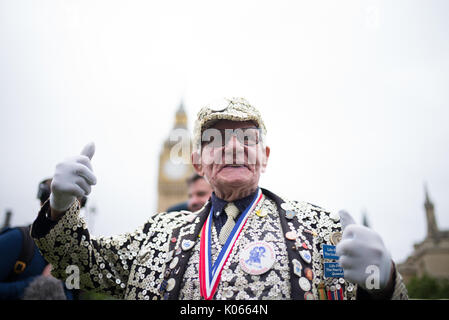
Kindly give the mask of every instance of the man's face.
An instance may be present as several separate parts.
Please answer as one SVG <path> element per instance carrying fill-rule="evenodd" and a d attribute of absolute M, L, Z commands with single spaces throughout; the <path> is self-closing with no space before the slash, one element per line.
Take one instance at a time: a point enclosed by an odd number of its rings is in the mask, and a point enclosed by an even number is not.
<path fill-rule="evenodd" d="M 188 192 L 188 209 L 193 212 L 198 210 L 202 208 L 203 206 L 208 200 L 211 195 L 212 189 L 208 182 L 204 178 L 199 178 L 189 185 Z"/>
<path fill-rule="evenodd" d="M 260 175 L 265 169 L 269 154 L 269 147 L 263 148 L 259 131 L 255 128 L 255 124 L 251 121 L 242 121 L 244 122 L 225 120 L 220 120 L 211 127 L 212 130 L 223 132 L 228 128 L 227 132 L 247 132 L 249 137 L 245 138 L 240 138 L 229 134 L 230 139 L 222 138 L 225 144 L 203 143 L 200 156 L 201 158 L 200 164 L 195 165 L 195 156 L 199 158 L 199 155 L 193 155 L 194 166 L 198 173 L 203 176 L 208 180 L 215 192 L 220 191 L 227 192 L 233 188 L 244 188 L 254 190 L 258 185 Z M 257 134 L 256 140 L 251 140 L 255 137 L 250 136 L 250 134 Z M 253 143 L 247 143 L 248 140 Z"/>

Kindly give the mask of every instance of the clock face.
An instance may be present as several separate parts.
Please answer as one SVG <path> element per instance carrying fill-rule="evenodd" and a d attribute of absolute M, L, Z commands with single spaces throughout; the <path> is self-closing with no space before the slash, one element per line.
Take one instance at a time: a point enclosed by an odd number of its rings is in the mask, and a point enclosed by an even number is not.
<path fill-rule="evenodd" d="M 167 160 L 164 165 L 163 167 L 163 171 L 166 177 L 170 179 L 175 180 L 182 178 L 186 173 L 187 171 L 187 167 L 185 164 L 181 163 L 176 163 L 172 161 L 168 160 Z"/>

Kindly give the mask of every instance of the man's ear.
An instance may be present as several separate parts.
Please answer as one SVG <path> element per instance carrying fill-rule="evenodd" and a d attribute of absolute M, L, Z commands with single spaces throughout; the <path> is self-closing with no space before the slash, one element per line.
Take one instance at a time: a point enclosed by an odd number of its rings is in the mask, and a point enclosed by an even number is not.
<path fill-rule="evenodd" d="M 199 176 L 204 176 L 203 172 L 203 168 L 201 164 L 201 156 L 200 151 L 197 150 L 192 152 L 191 157 L 192 164 L 197 174 L 201 175 Z"/>
<path fill-rule="evenodd" d="M 262 164 L 261 171 L 264 173 L 266 169 L 268 160 L 270 153 L 270 149 L 267 145 L 265 148 L 265 151 L 262 156 Z"/>

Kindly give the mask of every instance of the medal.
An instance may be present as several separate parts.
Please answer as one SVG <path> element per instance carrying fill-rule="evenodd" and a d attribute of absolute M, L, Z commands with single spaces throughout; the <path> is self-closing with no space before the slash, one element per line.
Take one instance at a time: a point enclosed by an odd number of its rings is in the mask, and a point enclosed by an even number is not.
<path fill-rule="evenodd" d="M 240 266 L 242 270 L 250 274 L 255 275 L 259 275 L 264 273 L 268 271 L 273 265 L 275 261 L 275 253 L 274 249 L 272 245 L 264 241 L 251 242 L 240 254 Z"/>
<path fill-rule="evenodd" d="M 325 287 L 323 282 L 320 282 L 319 286 L 318 284 L 318 288 L 319 296 L 320 300 L 327 300 L 327 296 L 325 291 Z"/>
<path fill-rule="evenodd" d="M 201 231 L 200 250 L 199 272 L 200 288 L 201 296 L 207 300 L 211 300 L 215 293 L 220 280 L 222 270 L 241 232 L 244 227 L 249 215 L 255 208 L 262 198 L 262 193 L 260 187 L 252 202 L 240 216 L 237 221 L 231 233 L 222 248 L 214 264 L 212 266 L 211 251 L 211 233 L 213 208 L 212 206 L 208 217 Z"/>

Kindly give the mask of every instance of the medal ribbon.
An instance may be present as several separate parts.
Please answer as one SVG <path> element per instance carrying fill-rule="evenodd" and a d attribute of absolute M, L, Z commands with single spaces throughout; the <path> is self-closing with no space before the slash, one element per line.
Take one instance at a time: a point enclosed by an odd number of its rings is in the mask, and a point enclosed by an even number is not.
<path fill-rule="evenodd" d="M 200 256 L 199 275 L 201 296 L 207 300 L 211 300 L 214 295 L 219 283 L 222 269 L 226 262 L 250 214 L 260 201 L 262 197 L 262 192 L 258 188 L 258 192 L 252 201 L 251 205 L 246 208 L 239 218 L 234 227 L 226 242 L 222 248 L 218 257 L 212 267 L 211 260 L 211 238 L 213 207 L 212 207 L 208 217 L 201 231 L 200 250 Z"/>

